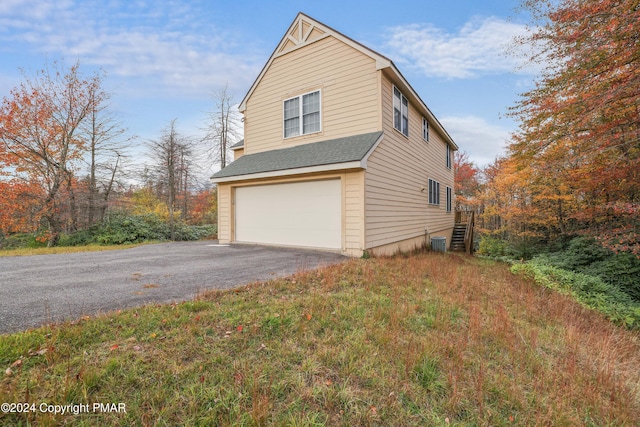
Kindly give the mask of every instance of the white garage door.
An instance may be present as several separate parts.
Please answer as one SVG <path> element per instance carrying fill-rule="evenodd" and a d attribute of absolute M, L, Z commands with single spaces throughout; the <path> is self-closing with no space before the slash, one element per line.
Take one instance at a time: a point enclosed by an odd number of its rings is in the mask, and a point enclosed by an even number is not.
<path fill-rule="evenodd" d="M 302 182 L 244 187 L 240 187 L 235 190 L 235 240 L 240 242 L 258 243 L 340 249 L 342 245 L 341 232 L 342 205 L 341 200 L 341 181 L 337 179 L 331 180 Z"/>

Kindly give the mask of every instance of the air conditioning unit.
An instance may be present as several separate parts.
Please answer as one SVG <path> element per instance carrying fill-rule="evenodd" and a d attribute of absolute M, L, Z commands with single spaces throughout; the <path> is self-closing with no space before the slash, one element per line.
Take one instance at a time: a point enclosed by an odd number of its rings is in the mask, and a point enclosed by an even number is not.
<path fill-rule="evenodd" d="M 431 240 L 431 247 L 432 251 L 439 252 L 446 252 L 446 237 L 432 237 Z"/>

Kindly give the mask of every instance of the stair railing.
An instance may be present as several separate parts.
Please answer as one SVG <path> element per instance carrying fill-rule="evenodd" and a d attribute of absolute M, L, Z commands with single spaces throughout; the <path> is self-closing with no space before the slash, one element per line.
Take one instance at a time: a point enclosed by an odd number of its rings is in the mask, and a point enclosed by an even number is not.
<path fill-rule="evenodd" d="M 469 216 L 469 212 L 467 210 L 467 218 L 468 218 L 466 226 L 464 239 L 465 249 L 466 253 L 472 254 L 473 250 L 473 236 L 475 216 L 475 211 L 471 211 Z"/>

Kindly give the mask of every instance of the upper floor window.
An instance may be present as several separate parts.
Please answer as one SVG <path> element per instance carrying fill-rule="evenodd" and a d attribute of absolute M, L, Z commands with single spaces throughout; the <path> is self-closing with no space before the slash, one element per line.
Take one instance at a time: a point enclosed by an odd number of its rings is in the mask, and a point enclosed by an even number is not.
<path fill-rule="evenodd" d="M 432 179 L 428 179 L 428 203 L 434 205 L 439 205 L 440 203 L 440 183 Z"/>
<path fill-rule="evenodd" d="M 446 145 L 446 167 L 449 169 L 453 168 L 452 167 L 452 152 L 451 148 L 447 143 Z"/>
<path fill-rule="evenodd" d="M 406 136 L 410 135 L 409 134 L 408 123 L 408 100 L 394 85 L 393 90 L 393 97 L 394 119 L 394 128 L 401 132 Z"/>
<path fill-rule="evenodd" d="M 292 98 L 288 99 L 284 101 L 284 137 L 287 138 L 321 131 L 320 130 L 320 91 L 316 91 Z"/>
<path fill-rule="evenodd" d="M 422 128 L 423 138 L 425 141 L 429 141 L 429 124 L 426 118 L 424 116 L 422 119 Z"/>

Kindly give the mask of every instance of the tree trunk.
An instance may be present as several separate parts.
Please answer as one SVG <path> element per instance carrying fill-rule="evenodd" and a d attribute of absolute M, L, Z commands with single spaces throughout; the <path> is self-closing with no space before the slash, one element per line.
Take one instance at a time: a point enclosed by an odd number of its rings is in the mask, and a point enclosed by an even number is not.
<path fill-rule="evenodd" d="M 67 173 L 67 189 L 69 200 L 69 231 L 74 232 L 78 230 L 77 223 L 78 223 L 77 216 L 78 215 L 75 194 L 73 187 L 72 173 Z"/>

